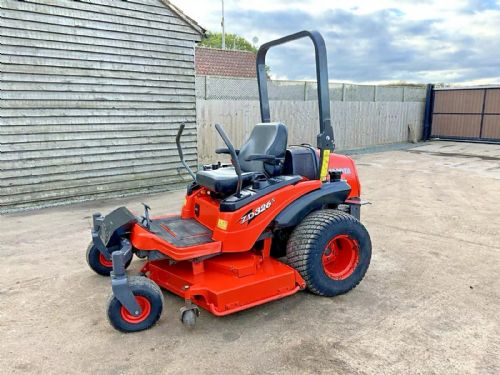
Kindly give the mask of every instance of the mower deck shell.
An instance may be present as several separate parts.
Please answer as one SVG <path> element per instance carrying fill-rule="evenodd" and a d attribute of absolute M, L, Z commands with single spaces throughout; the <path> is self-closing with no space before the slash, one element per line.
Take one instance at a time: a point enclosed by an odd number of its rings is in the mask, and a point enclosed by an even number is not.
<path fill-rule="evenodd" d="M 167 260 L 151 261 L 143 267 L 142 272 L 148 272 L 148 277 L 160 286 L 181 297 L 192 302 L 217 316 L 223 316 L 291 295 L 305 288 L 305 282 L 297 271 L 285 264 L 270 257 L 265 257 L 253 252 L 223 254 L 206 260 L 198 265 L 191 262 L 179 262 L 173 264 Z"/>

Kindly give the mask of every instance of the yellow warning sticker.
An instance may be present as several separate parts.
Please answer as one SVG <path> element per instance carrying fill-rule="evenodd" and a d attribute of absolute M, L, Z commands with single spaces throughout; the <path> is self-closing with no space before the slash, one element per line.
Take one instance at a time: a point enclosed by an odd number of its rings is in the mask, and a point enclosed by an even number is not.
<path fill-rule="evenodd" d="M 228 226 L 228 221 L 222 219 L 218 219 L 217 226 L 219 228 L 223 230 L 226 230 Z"/>
<path fill-rule="evenodd" d="M 326 149 L 325 149 L 321 152 L 323 152 L 322 164 L 321 166 L 320 173 L 320 177 L 321 181 L 325 181 L 327 175 L 329 163 L 330 150 Z"/>

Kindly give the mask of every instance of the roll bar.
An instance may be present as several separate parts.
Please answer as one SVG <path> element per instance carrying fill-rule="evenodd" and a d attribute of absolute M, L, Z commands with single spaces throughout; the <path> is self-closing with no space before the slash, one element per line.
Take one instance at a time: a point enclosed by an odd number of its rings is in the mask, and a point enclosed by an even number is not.
<path fill-rule="evenodd" d="M 270 48 L 276 46 L 309 36 L 312 41 L 315 49 L 316 72 L 318 92 L 318 100 L 320 127 L 320 131 L 317 137 L 317 146 L 321 151 L 321 158 L 320 165 L 323 166 L 323 161 L 325 156 L 323 150 L 333 151 L 334 147 L 334 140 L 333 129 L 331 125 L 330 106 L 329 90 L 327 56 L 325 43 L 323 38 L 318 31 L 310 31 L 304 30 L 264 44 L 258 49 L 256 61 L 257 69 L 257 75 L 262 122 L 270 122 L 270 112 L 266 70 L 265 65 L 266 54 Z"/>

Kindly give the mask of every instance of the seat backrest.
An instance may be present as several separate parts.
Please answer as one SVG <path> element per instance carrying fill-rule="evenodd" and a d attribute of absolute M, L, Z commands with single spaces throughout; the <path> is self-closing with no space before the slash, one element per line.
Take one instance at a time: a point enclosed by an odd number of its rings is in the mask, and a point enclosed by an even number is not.
<path fill-rule="evenodd" d="M 279 168 L 272 164 L 261 161 L 245 161 L 248 156 L 257 154 L 262 155 L 273 155 L 278 158 L 284 158 L 286 153 L 288 132 L 286 126 L 281 123 L 262 123 L 256 125 L 253 129 L 247 141 L 240 149 L 238 156 L 242 171 L 247 172 L 255 172 L 266 173 L 272 176 L 279 174 Z"/>

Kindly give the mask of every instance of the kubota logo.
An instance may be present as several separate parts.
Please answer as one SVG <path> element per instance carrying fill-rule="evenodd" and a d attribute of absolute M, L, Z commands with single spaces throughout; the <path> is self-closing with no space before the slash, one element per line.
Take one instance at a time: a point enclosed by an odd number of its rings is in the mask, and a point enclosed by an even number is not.
<path fill-rule="evenodd" d="M 351 169 L 347 167 L 343 168 L 339 168 L 338 170 L 339 170 L 344 174 L 351 174 Z"/>
<path fill-rule="evenodd" d="M 243 216 L 240 220 L 240 224 L 249 223 L 256 217 L 271 207 L 275 200 L 273 197 L 272 199 L 261 205 L 254 210 L 251 210 L 244 215 Z"/>

